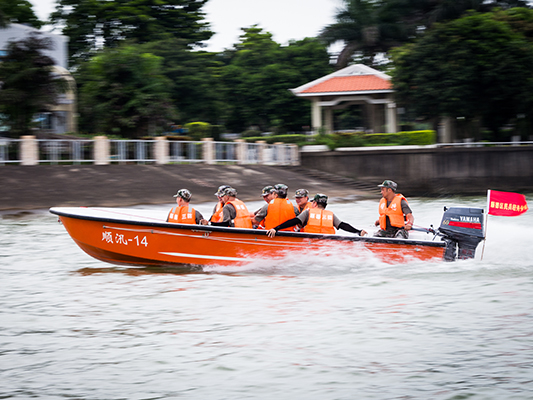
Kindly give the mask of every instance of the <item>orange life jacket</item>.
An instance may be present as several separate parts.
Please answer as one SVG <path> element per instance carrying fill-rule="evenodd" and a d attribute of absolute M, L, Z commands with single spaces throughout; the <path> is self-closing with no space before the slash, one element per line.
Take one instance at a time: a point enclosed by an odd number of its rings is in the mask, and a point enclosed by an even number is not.
<path fill-rule="evenodd" d="M 268 208 L 267 214 L 265 218 L 265 229 L 269 230 L 287 221 L 296 217 L 293 206 L 289 200 L 280 198 L 275 198 L 269 203 Z M 284 231 L 294 231 L 293 227 L 282 229 Z"/>
<path fill-rule="evenodd" d="M 169 222 L 187 224 L 196 224 L 195 214 L 196 214 L 195 210 L 187 205 L 183 206 L 178 206 L 174 208 L 170 211 L 167 220 Z"/>
<path fill-rule="evenodd" d="M 300 210 L 300 207 L 298 207 L 300 214 L 304 211 L 308 209 L 311 209 L 312 207 L 312 202 L 310 202 L 308 201 L 302 210 L 301 208 Z"/>
<path fill-rule="evenodd" d="M 309 211 L 309 218 L 307 223 L 305 227 L 303 227 L 302 232 L 311 233 L 335 234 L 335 230 L 333 221 L 334 217 L 333 212 L 324 209 L 316 208 L 310 208 Z"/>
<path fill-rule="evenodd" d="M 406 200 L 402 194 L 396 194 L 391 202 L 387 208 L 387 200 L 384 198 L 382 198 L 379 204 L 379 221 L 381 229 L 386 230 L 386 217 L 389 217 L 391 226 L 399 228 L 403 228 L 405 223 L 404 215 L 402 209 L 401 204 L 402 200 Z"/>
<path fill-rule="evenodd" d="M 234 227 L 241 228 L 247 228 L 252 229 L 252 223 L 249 212 L 246 206 L 241 200 L 235 199 L 236 200 L 226 202 L 233 205 L 236 211 L 236 216 L 233 221 Z"/>
<path fill-rule="evenodd" d="M 222 222 L 223 217 L 222 213 L 223 205 L 220 201 L 216 205 L 215 211 L 212 216 L 210 220 L 213 222 Z"/>

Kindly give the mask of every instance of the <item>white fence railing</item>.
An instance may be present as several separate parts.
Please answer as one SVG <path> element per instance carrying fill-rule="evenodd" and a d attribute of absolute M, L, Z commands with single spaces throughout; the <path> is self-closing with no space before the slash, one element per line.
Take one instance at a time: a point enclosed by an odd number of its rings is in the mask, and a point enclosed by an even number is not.
<path fill-rule="evenodd" d="M 233 142 L 216 142 L 211 139 L 205 139 L 201 141 L 184 141 L 168 140 L 163 137 L 152 140 L 111 140 L 106 137 L 97 137 L 85 140 L 47 139 L 37 139 L 32 136 L 25 136 L 20 139 L 0 138 L 0 165 L 13 164 L 27 165 L 68 163 L 73 164 L 92 163 L 100 165 L 117 163 L 122 164 L 133 163 L 142 164 L 146 163 L 167 164 L 171 163 L 248 164 L 299 165 L 299 155 L 298 146 L 291 144 L 278 144 L 270 145 L 262 142 L 256 143 L 247 143 L 241 140 Z"/>

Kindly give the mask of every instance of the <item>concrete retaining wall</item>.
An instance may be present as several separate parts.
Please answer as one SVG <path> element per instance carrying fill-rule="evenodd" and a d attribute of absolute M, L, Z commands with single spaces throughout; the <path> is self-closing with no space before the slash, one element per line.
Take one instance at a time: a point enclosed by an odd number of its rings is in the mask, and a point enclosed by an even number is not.
<path fill-rule="evenodd" d="M 504 147 L 459 147 L 436 148 L 424 147 L 420 148 L 366 149 L 343 151 L 311 152 L 301 154 L 302 166 L 337 174 L 364 182 L 377 184 L 386 179 L 392 179 L 398 183 L 400 192 L 412 196 L 427 196 L 457 194 L 483 194 L 488 189 L 507 191 L 533 192 L 533 146 L 506 146 Z"/>

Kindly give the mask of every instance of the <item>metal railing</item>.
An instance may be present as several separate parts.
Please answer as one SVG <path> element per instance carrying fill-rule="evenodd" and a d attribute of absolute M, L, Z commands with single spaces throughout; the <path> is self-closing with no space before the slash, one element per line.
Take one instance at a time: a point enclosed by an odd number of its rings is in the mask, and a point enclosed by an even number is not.
<path fill-rule="evenodd" d="M 154 140 L 110 140 L 110 161 L 115 163 L 124 164 L 130 162 L 141 164 L 155 162 Z"/>
<path fill-rule="evenodd" d="M 51 164 L 68 163 L 74 164 L 89 163 L 99 164 L 154 163 L 162 164 L 169 163 L 227 163 L 284 165 L 296 164 L 300 161 L 297 146 L 284 144 L 270 145 L 263 143 L 196 141 L 156 140 L 111 140 L 103 137 L 92 139 L 36 139 L 31 137 L 18 139 L 0 138 L 0 166 L 8 163 L 15 164 L 31 165 L 47 163 Z"/>
<path fill-rule="evenodd" d="M 79 164 L 84 163 L 90 163 L 94 162 L 93 156 L 94 154 L 94 140 L 70 140 L 56 139 L 52 140 L 42 139 L 37 139 L 38 149 L 38 163 L 48 163 L 52 164 L 65 163 Z"/>
<path fill-rule="evenodd" d="M 238 149 L 237 148 L 238 143 L 230 142 L 214 142 L 215 149 L 214 162 L 221 163 L 227 162 L 230 163 L 234 163 L 238 162 L 238 158 L 237 153 Z"/>
<path fill-rule="evenodd" d="M 169 143 L 169 162 L 176 163 L 176 162 L 189 163 L 194 163 L 203 162 L 202 144 L 201 142 L 183 141 L 178 141 L 170 140 Z"/>
<path fill-rule="evenodd" d="M 2 138 L 0 141 L 0 165 L 4 165 L 10 163 L 20 163 L 21 158 L 20 153 L 20 148 L 22 139 L 6 139 Z"/>

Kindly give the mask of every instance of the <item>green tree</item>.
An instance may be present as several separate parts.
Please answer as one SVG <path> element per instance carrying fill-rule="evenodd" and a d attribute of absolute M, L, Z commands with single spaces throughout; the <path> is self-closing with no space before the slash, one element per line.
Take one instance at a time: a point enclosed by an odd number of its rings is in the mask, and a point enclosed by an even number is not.
<path fill-rule="evenodd" d="M 53 71 L 54 61 L 43 53 L 44 50 L 53 50 L 53 43 L 50 39 L 42 37 L 40 33 L 36 32 L 21 40 L 8 42 L 6 53 L 0 65 L 0 113 L 3 117 L 3 123 L 10 127 L 11 135 L 16 136 L 28 134 L 30 129 L 32 120 L 35 114 L 39 112 L 49 111 L 50 107 L 57 103 L 58 95 L 67 89 L 67 83 Z"/>
<path fill-rule="evenodd" d="M 223 101 L 226 105 L 225 116 L 225 124 L 228 129 L 239 133 L 251 126 L 257 126 L 262 130 L 272 130 L 280 132 L 301 130 L 303 125 L 309 125 L 309 103 L 292 95 L 288 89 L 293 88 L 331 72 L 327 50 L 318 40 L 309 38 L 299 41 L 292 42 L 284 48 L 272 40 L 272 35 L 255 26 L 244 28 L 240 43 L 235 45 L 234 49 L 225 53 L 227 65 L 222 69 L 221 80 Z"/>
<path fill-rule="evenodd" d="M 114 134 L 134 138 L 152 134 L 162 130 L 175 116 L 173 107 L 168 93 L 169 81 L 162 73 L 162 59 L 152 54 L 141 52 L 138 45 L 125 45 L 117 48 L 104 50 L 90 61 L 82 66 L 76 75 L 80 90 L 80 126 L 82 130 L 98 133 Z"/>
<path fill-rule="evenodd" d="M 0 28 L 4 27 L 11 23 L 27 24 L 39 30 L 43 26 L 43 22 L 38 19 L 33 10 L 32 5 L 28 0 L 0 0 Z"/>
<path fill-rule="evenodd" d="M 504 21 L 505 11 L 481 14 L 475 13 L 444 24 L 438 24 L 417 41 L 393 52 L 394 65 L 393 82 L 399 102 L 414 110 L 417 115 L 425 116 L 433 120 L 439 116 L 460 117 L 469 120 L 481 120 L 484 126 L 492 131 L 494 140 L 500 139 L 499 128 L 520 113 L 528 113 L 532 105 L 533 78 L 530 71 L 533 60 L 533 47 L 526 37 L 512 28 L 510 24 Z M 528 10 L 530 20 L 532 11 Z"/>
<path fill-rule="evenodd" d="M 200 10 L 208 0 L 167 0 L 163 2 L 158 0 L 59 0 L 56 10 L 51 16 L 52 24 L 63 27 L 61 32 L 70 38 L 69 45 L 69 51 L 73 64 L 87 60 L 96 49 L 103 47 L 113 47 L 127 39 L 135 40 L 139 44 L 172 38 L 182 39 L 191 47 L 200 45 L 214 34 L 209 29 L 209 24 L 204 21 L 204 13 Z"/>
<path fill-rule="evenodd" d="M 322 31 L 320 37 L 328 43 L 343 42 L 344 46 L 337 59 L 337 68 L 342 68 L 349 64 L 355 52 L 360 53 L 360 59 L 366 64 L 373 66 L 376 54 L 387 53 L 390 49 L 409 42 L 426 32 L 434 23 L 452 20 L 458 18 L 468 10 L 487 12 L 495 8 L 527 7 L 529 2 L 521 0 L 380 0 L 343 0 L 344 5 L 336 15 L 336 22 L 325 27 Z"/>
<path fill-rule="evenodd" d="M 223 63 L 217 59 L 217 54 L 203 51 L 191 51 L 184 40 L 171 38 L 166 40 L 148 43 L 141 46 L 143 52 L 149 52 L 162 58 L 162 72 L 169 80 L 168 91 L 178 111 L 178 120 L 175 122 L 181 125 L 194 121 L 204 121 L 216 125 L 221 120 L 223 107 L 220 95 L 220 83 L 219 76 Z"/>

